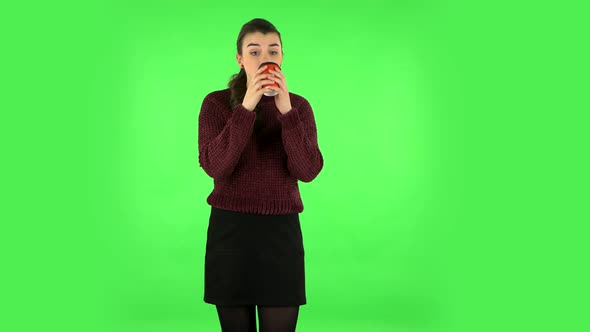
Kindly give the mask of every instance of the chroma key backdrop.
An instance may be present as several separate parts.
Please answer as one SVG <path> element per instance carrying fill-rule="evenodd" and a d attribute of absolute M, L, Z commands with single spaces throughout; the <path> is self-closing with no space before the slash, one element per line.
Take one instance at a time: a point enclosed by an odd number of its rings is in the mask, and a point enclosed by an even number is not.
<path fill-rule="evenodd" d="M 236 41 L 241 25 L 258 16 L 272 22 L 282 34 L 284 57 L 282 68 L 290 91 L 307 98 L 313 109 L 325 168 L 311 183 L 298 182 L 305 210 L 300 215 L 305 251 L 307 304 L 301 307 L 296 331 L 436 332 L 589 331 L 588 320 L 588 111 L 587 10 L 575 2 L 497 1 L 261 1 L 221 1 L 99 1 L 27 5 L 17 11 L 5 10 L 8 35 L 5 48 L 6 118 L 22 116 L 27 128 L 3 130 L 7 144 L 5 227 L 23 230 L 24 236 L 7 236 L 3 299 L 8 306 L 2 319 L 5 331 L 159 331 L 176 332 L 221 331 L 215 306 L 203 302 L 205 248 L 210 207 L 206 201 L 214 182 L 198 165 L 198 118 L 203 98 L 212 91 L 225 89 L 232 74 L 237 73 Z"/>

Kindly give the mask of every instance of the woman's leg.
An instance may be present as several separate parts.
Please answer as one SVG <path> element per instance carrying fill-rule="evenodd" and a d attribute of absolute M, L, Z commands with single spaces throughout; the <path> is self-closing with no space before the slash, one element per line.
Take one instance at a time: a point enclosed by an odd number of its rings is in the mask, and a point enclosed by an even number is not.
<path fill-rule="evenodd" d="M 258 306 L 258 313 L 260 329 L 260 332 L 294 332 L 296 327 L 299 310 L 299 306 L 287 306 L 283 307 L 275 306 Z"/>
<path fill-rule="evenodd" d="M 241 306 L 226 306 L 216 305 L 217 311 L 219 316 L 222 332 L 256 332 L 256 324 L 255 305 Z"/>

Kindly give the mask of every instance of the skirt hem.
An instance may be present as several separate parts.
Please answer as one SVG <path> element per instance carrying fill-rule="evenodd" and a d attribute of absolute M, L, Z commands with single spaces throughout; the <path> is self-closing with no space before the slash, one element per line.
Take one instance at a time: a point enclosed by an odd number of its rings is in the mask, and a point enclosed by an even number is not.
<path fill-rule="evenodd" d="M 227 301 L 209 298 L 204 298 L 204 302 L 209 304 L 216 305 L 223 305 L 232 306 L 247 305 L 270 306 L 297 306 L 306 305 L 308 301 L 299 301 L 289 302 L 279 301 L 281 302 L 273 301 L 256 300 L 254 301 L 250 300 L 236 301 L 237 300 Z"/>

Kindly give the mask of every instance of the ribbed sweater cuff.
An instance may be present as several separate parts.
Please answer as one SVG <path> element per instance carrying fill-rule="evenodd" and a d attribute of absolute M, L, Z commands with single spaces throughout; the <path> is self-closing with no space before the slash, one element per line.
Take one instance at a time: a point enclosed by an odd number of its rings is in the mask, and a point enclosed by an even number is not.
<path fill-rule="evenodd" d="M 237 118 L 238 122 L 239 120 L 248 121 L 245 119 L 254 119 L 257 117 L 256 116 L 255 112 L 252 112 L 244 108 L 242 104 L 238 104 L 234 109 L 234 118 Z"/>
<path fill-rule="evenodd" d="M 239 128 L 240 132 L 246 132 L 250 133 L 252 131 L 256 117 L 255 111 L 254 113 L 246 109 L 239 103 L 235 108 L 232 117 L 232 121 L 235 127 Z M 238 136 L 243 138 L 243 135 Z"/>
<path fill-rule="evenodd" d="M 293 107 L 290 111 L 284 114 L 280 113 L 277 117 L 277 118 L 281 123 L 282 127 L 284 130 L 288 130 L 296 128 L 299 124 L 300 122 L 300 118 L 297 109 Z"/>

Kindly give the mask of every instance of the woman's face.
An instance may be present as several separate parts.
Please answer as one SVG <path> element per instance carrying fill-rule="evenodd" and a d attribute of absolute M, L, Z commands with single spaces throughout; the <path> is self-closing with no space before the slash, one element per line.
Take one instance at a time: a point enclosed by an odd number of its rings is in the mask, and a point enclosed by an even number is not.
<path fill-rule="evenodd" d="M 270 33 L 264 34 L 260 32 L 245 34 L 242 44 L 242 55 L 238 54 L 236 56 L 238 65 L 243 66 L 247 74 L 248 84 L 250 83 L 250 79 L 254 76 L 259 67 L 260 64 L 266 62 L 274 62 L 281 66 L 283 58 L 282 47 L 279 37 L 277 33 Z"/>

